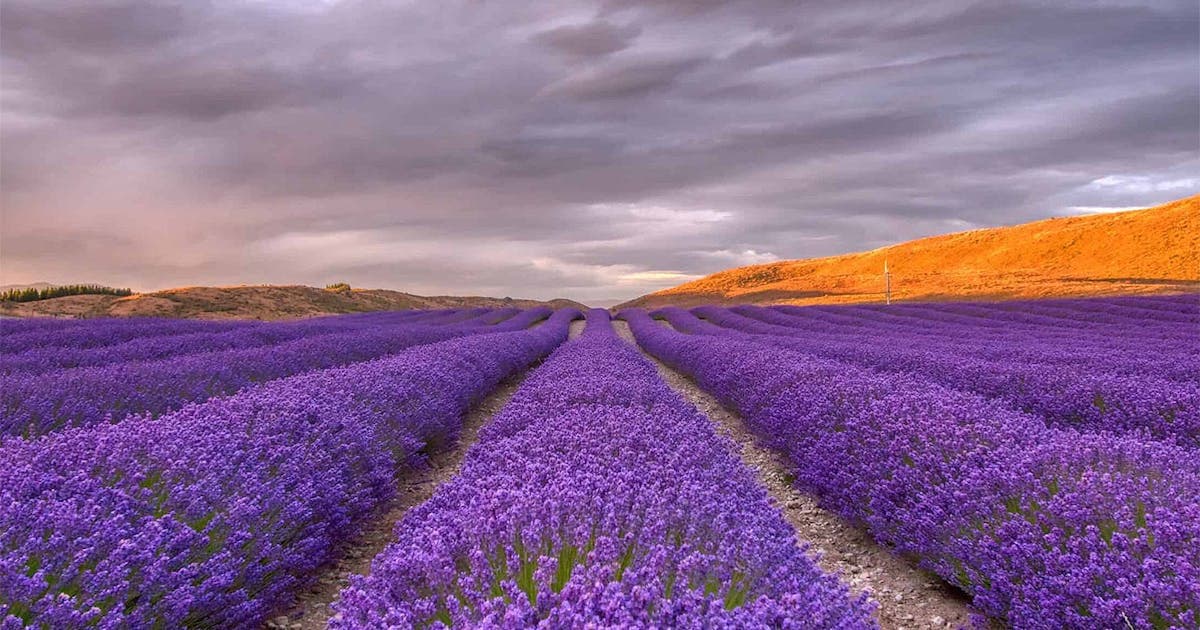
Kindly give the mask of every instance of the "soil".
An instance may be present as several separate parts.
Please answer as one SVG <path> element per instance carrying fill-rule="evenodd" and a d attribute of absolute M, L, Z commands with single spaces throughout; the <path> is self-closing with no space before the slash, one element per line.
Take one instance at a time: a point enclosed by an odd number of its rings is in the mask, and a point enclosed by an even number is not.
<path fill-rule="evenodd" d="M 783 455 L 760 445 L 740 417 L 726 408 L 685 376 L 646 354 L 656 365 L 662 378 L 676 391 L 712 420 L 721 432 L 731 438 L 740 448 L 742 460 L 755 473 L 775 504 L 795 530 L 798 543 L 808 546 L 807 551 L 825 571 L 839 575 L 855 595 L 865 591 L 878 603 L 876 617 L 884 630 L 939 629 L 970 626 L 969 601 L 962 592 L 876 543 L 866 531 L 820 506 L 816 497 L 794 488 L 788 480 L 792 477 L 789 465 Z M 615 320 L 616 330 L 621 337 L 637 346 L 627 323 Z"/>

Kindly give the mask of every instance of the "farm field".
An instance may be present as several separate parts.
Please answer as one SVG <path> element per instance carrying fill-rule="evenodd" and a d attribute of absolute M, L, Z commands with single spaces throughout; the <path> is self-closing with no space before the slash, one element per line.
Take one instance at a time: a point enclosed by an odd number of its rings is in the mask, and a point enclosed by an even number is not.
<path fill-rule="evenodd" d="M 1200 2 L 810 2 L 569 0 L 558 2 L 287 0 L 0 0 L 0 598 L 0 630 L 788 629 L 792 630 L 1200 630 L 1200 60 Z"/>
<path fill-rule="evenodd" d="M 669 306 L 659 309 L 481 308 L 387 311 L 282 322 L 139 319 L 4 319 L 0 329 L 0 628 L 778 627 L 783 628 L 1196 628 L 1200 618 L 1200 296 L 1186 294 L 1022 301 L 796 306 Z"/>

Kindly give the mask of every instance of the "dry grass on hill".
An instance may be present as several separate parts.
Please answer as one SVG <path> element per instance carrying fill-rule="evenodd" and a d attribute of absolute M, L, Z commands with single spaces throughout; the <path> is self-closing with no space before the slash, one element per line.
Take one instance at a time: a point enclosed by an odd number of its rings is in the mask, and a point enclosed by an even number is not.
<path fill-rule="evenodd" d="M 482 297 L 439 296 L 428 297 L 381 289 L 330 290 L 304 286 L 266 286 L 207 287 L 188 287 L 171 289 L 121 298 L 99 295 L 80 295 L 33 302 L 0 304 L 0 315 L 23 316 L 93 317 L 114 316 L 149 316 L 212 319 L 245 319 L 276 320 L 346 313 L 423 308 L 498 307 L 508 306 L 527 307 L 546 305 L 554 307 L 583 306 L 568 300 L 544 301 Z"/>
<path fill-rule="evenodd" d="M 712 303 L 782 303 L 801 304 L 871 302 L 884 300 L 884 261 L 891 267 L 893 299 L 925 301 L 959 299 L 993 300 L 1200 291 L 1200 195 L 1145 210 L 1046 220 L 1009 227 L 984 229 L 920 239 L 867 252 L 807 260 L 792 260 L 725 270 L 691 282 L 643 296 L 621 306 L 650 307 Z"/>

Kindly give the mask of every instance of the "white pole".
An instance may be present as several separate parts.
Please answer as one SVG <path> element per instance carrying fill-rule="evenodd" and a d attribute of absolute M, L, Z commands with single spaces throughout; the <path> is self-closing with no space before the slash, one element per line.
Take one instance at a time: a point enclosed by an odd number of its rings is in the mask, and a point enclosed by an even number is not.
<path fill-rule="evenodd" d="M 890 273 L 887 260 L 885 259 L 884 271 L 885 279 L 886 300 L 886 304 L 890 305 L 891 301 L 891 290 Z"/>

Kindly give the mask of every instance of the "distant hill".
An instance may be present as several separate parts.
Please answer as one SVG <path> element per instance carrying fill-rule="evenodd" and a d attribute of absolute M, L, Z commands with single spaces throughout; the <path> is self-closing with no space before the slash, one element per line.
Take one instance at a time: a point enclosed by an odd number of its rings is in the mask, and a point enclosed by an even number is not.
<path fill-rule="evenodd" d="M 0 285 L 0 293 L 6 292 L 12 290 L 36 289 L 39 290 L 52 288 L 58 285 L 45 282 L 37 282 L 30 284 L 16 284 Z"/>
<path fill-rule="evenodd" d="M 305 286 L 263 286 L 208 287 L 185 287 L 121 297 L 98 295 L 80 295 L 23 303 L 0 303 L 0 315 L 17 316 L 95 317 L 118 316 L 147 316 L 210 319 L 243 319 L 276 320 L 346 313 L 408 309 L 498 307 L 512 306 L 524 308 L 539 306 L 586 308 L 581 304 L 563 298 L 549 301 L 466 296 L 422 296 L 382 289 L 331 290 Z"/>
<path fill-rule="evenodd" d="M 822 258 L 784 261 L 729 269 L 627 302 L 620 307 L 741 303 L 781 303 L 800 304 L 874 302 L 884 301 L 884 263 L 890 267 L 893 300 L 929 301 L 959 299 L 992 300 L 1191 291 L 1200 290 L 1200 195 L 1149 209 L 1046 220 L 1009 227 L 983 229 L 919 239 L 866 252 Z"/>

